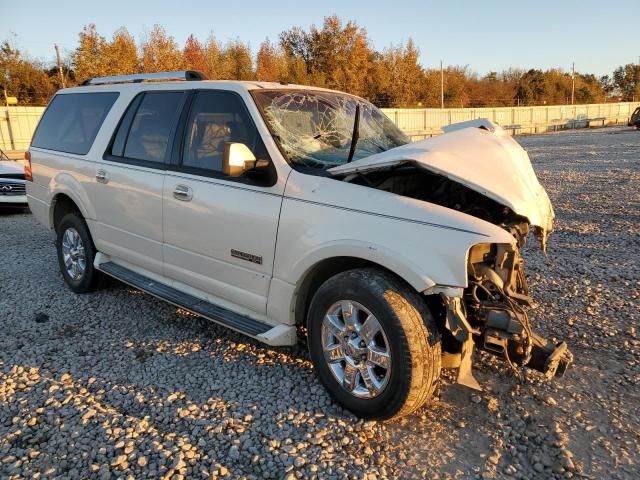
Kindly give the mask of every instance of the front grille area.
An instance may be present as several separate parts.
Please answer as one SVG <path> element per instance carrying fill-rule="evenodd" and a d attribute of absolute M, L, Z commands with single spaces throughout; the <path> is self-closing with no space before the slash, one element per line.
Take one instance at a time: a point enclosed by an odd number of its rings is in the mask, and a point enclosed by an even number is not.
<path fill-rule="evenodd" d="M 0 180 L 0 196 L 17 196 L 26 194 L 26 184 L 23 182 L 9 182 Z"/>

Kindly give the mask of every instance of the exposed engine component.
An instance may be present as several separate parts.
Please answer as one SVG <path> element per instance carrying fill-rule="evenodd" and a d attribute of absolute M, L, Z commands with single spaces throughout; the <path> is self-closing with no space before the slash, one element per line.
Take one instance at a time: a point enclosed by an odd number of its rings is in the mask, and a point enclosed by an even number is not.
<path fill-rule="evenodd" d="M 468 260 L 468 285 L 461 298 L 440 296 L 446 312 L 443 318 L 443 362 L 450 368 L 458 368 L 458 383 L 474 388 L 480 388 L 471 371 L 471 354 L 474 346 L 504 359 L 517 374 L 525 366 L 543 372 L 547 377 L 562 376 L 573 358 L 564 341 L 556 344 L 541 337 L 533 332 L 526 312 L 536 305 L 529 293 L 523 261 L 518 250 L 524 247 L 531 228 L 527 219 L 515 213 L 509 208 L 473 189 L 439 174 L 405 163 L 386 170 L 350 174 L 346 181 L 433 203 L 471 215 L 499 226 L 511 233 L 516 241 L 515 247 L 508 244 L 479 244 L 470 249 Z M 534 226 L 533 233 L 545 251 L 548 232 Z"/>
<path fill-rule="evenodd" d="M 527 309 L 533 306 L 533 301 L 529 295 L 523 264 L 518 250 L 506 245 L 479 245 L 471 249 L 469 257 L 469 287 L 465 290 L 464 302 L 468 323 L 482 333 L 474 337 L 478 348 L 501 357 L 517 372 L 521 367 L 526 366 L 542 372 L 548 377 L 561 376 L 572 361 L 572 356 L 564 342 L 556 345 L 534 333 L 531 327 L 527 313 Z"/>

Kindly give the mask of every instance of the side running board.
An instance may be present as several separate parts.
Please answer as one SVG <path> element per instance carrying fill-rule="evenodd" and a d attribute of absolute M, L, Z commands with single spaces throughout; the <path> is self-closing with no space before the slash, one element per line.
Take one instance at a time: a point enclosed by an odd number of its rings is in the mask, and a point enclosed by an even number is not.
<path fill-rule="evenodd" d="M 270 345 L 291 345 L 295 343 L 296 339 L 295 327 L 288 325 L 273 326 L 206 301 L 144 276 L 120 265 L 109 261 L 96 265 L 99 270 L 129 285 L 198 315 L 239 332 L 253 337 Z"/>

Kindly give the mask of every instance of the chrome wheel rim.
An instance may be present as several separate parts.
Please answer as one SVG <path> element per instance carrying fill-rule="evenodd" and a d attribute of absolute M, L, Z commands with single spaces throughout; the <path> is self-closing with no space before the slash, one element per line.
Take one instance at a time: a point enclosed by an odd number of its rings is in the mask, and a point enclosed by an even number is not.
<path fill-rule="evenodd" d="M 324 316 L 322 323 L 322 345 L 325 361 L 336 380 L 351 395 L 361 398 L 372 398 L 378 396 L 388 384 L 391 372 L 391 353 L 387 337 L 378 319 L 367 309 L 356 301 L 342 300 L 332 305 Z"/>
<path fill-rule="evenodd" d="M 62 237 L 62 252 L 63 260 L 66 272 L 72 280 L 79 280 L 83 275 L 86 268 L 86 260 L 84 244 L 79 234 L 75 229 L 70 227 L 66 229 Z"/>

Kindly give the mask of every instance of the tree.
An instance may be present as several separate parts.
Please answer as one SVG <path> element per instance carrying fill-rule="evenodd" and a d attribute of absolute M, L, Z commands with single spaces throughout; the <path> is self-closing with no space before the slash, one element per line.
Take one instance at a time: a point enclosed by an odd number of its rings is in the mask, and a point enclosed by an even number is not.
<path fill-rule="evenodd" d="M 359 95 L 364 94 L 366 81 L 371 63 L 371 51 L 367 34 L 365 29 L 357 26 L 355 22 L 349 21 L 344 27 L 337 15 L 325 17 L 322 30 L 317 30 L 314 25 L 311 30 L 312 46 L 316 68 L 323 74 L 325 84 L 329 87 Z"/>
<path fill-rule="evenodd" d="M 315 60 L 313 51 L 314 47 L 311 35 L 306 32 L 299 27 L 293 27 L 293 28 L 280 34 L 280 45 L 287 59 L 296 60 L 293 62 L 288 62 L 290 65 L 296 63 L 299 65 L 304 65 L 305 72 L 304 73 L 307 77 L 311 77 L 316 69 L 314 64 Z"/>
<path fill-rule="evenodd" d="M 272 44 L 268 38 L 261 44 L 257 55 L 256 66 L 256 78 L 261 81 L 278 81 L 283 80 L 287 75 L 287 68 L 286 61 L 282 52 L 276 45 Z"/>
<path fill-rule="evenodd" d="M 160 25 L 156 24 L 148 35 L 146 39 L 142 44 L 142 70 L 145 72 L 157 72 L 181 70 L 183 63 L 182 55 L 173 37 L 166 34 L 164 29 Z"/>
<path fill-rule="evenodd" d="M 594 74 L 576 74 L 575 97 L 575 103 L 599 103 L 604 101 L 606 95 L 605 90 L 605 86 Z"/>
<path fill-rule="evenodd" d="M 211 34 L 206 43 L 204 50 L 205 61 L 206 67 L 205 71 L 209 79 L 224 79 L 229 78 L 225 69 L 221 46 L 213 34 Z"/>
<path fill-rule="evenodd" d="M 183 60 L 185 68 L 191 70 L 195 70 L 204 73 L 208 71 L 207 59 L 205 54 L 205 50 L 201 43 L 197 40 L 192 33 L 185 42 L 185 46 L 183 50 Z"/>
<path fill-rule="evenodd" d="M 391 46 L 384 50 L 380 60 L 374 69 L 377 75 L 376 81 L 390 103 L 395 106 L 414 106 L 419 102 L 425 99 L 424 88 L 425 77 L 423 68 L 419 65 L 419 51 L 411 38 L 406 45 Z"/>
<path fill-rule="evenodd" d="M 14 48 L 8 41 L 4 41 L 0 46 L 0 88 L 4 88 L 9 96 L 13 96 L 17 97 L 20 104 L 33 105 L 45 105 L 55 92 L 56 88 L 51 78 L 47 73 L 43 66 L 29 60 L 21 55 L 20 51 Z"/>
<path fill-rule="evenodd" d="M 640 65 L 628 64 L 616 69 L 613 74 L 613 83 L 624 101 L 632 101 L 640 99 Z"/>
<path fill-rule="evenodd" d="M 541 70 L 531 69 L 523 74 L 518 83 L 516 90 L 516 98 L 524 105 L 532 105 L 543 100 L 546 91 L 544 74 Z"/>
<path fill-rule="evenodd" d="M 373 55 L 365 29 L 357 26 L 354 22 L 348 22 L 345 26 L 336 15 L 325 17 L 321 30 L 313 25 L 308 33 L 299 27 L 295 27 L 280 34 L 280 44 L 287 58 L 289 66 L 297 66 L 299 75 L 299 66 L 304 65 L 306 72 L 306 77 L 315 84 L 345 91 L 358 95 L 363 95 L 367 90 L 367 81 L 372 64 Z"/>
<path fill-rule="evenodd" d="M 110 75 L 119 75 L 130 74 L 138 72 L 140 67 L 135 39 L 123 26 L 114 33 L 111 42 L 106 45 L 104 49 L 105 74 Z"/>
<path fill-rule="evenodd" d="M 97 33 L 96 24 L 92 24 L 85 25 L 79 35 L 79 43 L 77 48 L 71 55 L 72 64 L 77 78 L 81 81 L 91 78 L 105 76 L 108 74 L 108 69 L 106 59 L 107 42 L 105 38 Z"/>
<path fill-rule="evenodd" d="M 254 76 L 252 57 L 250 47 L 242 42 L 238 39 L 226 43 L 222 55 L 224 70 L 227 74 L 229 79 L 236 80 L 252 80 Z"/>

